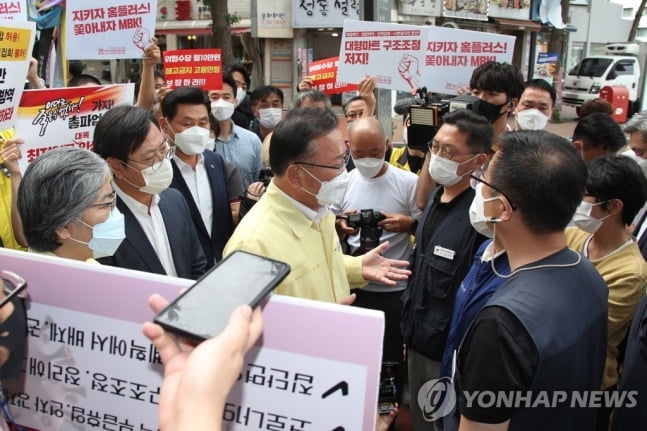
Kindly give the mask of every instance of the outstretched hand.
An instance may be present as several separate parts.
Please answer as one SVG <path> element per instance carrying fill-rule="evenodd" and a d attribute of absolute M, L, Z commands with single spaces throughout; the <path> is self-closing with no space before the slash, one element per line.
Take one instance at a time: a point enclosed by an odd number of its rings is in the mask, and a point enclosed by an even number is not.
<path fill-rule="evenodd" d="M 390 243 L 386 241 L 377 247 L 371 250 L 364 255 L 362 261 L 362 274 L 364 279 L 377 282 L 388 285 L 395 285 L 398 281 L 407 280 L 412 271 L 405 269 L 409 266 L 409 262 L 405 260 L 397 260 L 383 257 L 382 253 L 389 247 Z"/>

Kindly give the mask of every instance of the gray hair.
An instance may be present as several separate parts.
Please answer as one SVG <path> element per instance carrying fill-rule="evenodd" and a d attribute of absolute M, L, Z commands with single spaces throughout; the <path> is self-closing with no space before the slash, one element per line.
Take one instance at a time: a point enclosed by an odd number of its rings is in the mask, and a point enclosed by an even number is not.
<path fill-rule="evenodd" d="M 630 134 L 636 132 L 640 132 L 643 141 L 647 142 L 647 111 L 642 111 L 637 113 L 628 121 L 624 127 L 624 132 Z"/>
<path fill-rule="evenodd" d="M 53 251 L 62 245 L 58 239 L 56 232 L 74 219 L 79 217 L 82 212 L 95 202 L 102 187 L 111 175 L 107 163 L 98 155 L 86 149 L 62 147 L 46 152 L 31 163 L 26 170 L 18 191 L 17 206 L 23 225 L 24 233 L 30 248 L 40 251 Z"/>
<path fill-rule="evenodd" d="M 326 108 L 331 108 L 332 106 L 330 98 L 328 95 L 318 90 L 314 90 L 310 90 L 302 91 L 298 92 L 296 96 L 292 105 L 292 109 L 301 108 L 303 103 L 307 98 L 313 102 L 324 102 Z"/>

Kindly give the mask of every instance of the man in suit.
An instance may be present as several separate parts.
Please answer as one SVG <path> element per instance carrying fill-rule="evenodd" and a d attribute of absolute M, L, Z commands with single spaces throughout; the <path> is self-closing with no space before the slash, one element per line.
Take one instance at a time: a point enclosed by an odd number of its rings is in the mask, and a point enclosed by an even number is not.
<path fill-rule="evenodd" d="M 105 113 L 97 124 L 94 134 L 94 151 L 106 160 L 113 174 L 113 187 L 117 195 L 117 206 L 125 218 L 126 238 L 113 256 L 100 259 L 100 263 L 121 267 L 185 278 L 198 279 L 207 269 L 204 254 L 200 246 L 187 203 L 178 191 L 168 188 L 173 176 L 170 160 L 172 153 L 160 129 L 157 121 L 147 110 L 132 106 L 120 105 Z"/>
<path fill-rule="evenodd" d="M 187 201 L 195 227 L 209 267 L 222 258 L 223 247 L 233 232 L 233 224 L 231 207 L 227 189 L 227 179 L 224 159 L 218 154 L 206 149 L 210 134 L 209 111 L 209 101 L 204 91 L 197 87 L 180 87 L 169 93 L 162 102 L 162 110 L 163 116 L 160 120 L 161 126 L 169 141 L 174 144 L 175 152 L 171 162 L 174 174 L 171 187 L 180 191 Z"/>

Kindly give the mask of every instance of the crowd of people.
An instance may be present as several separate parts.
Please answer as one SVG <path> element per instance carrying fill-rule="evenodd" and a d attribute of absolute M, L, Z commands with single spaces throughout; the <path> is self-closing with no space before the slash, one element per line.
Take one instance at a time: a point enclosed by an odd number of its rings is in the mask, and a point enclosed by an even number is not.
<path fill-rule="evenodd" d="M 543 131 L 555 110 L 556 90 L 544 80 L 524 81 L 515 66 L 489 61 L 474 70 L 467 90 L 474 97 L 470 108 L 446 113 L 423 149 L 407 146 L 410 102 L 396 105 L 404 126 L 404 145 L 396 148 L 375 115 L 375 80 L 366 77 L 359 84 L 359 95 L 344 106 L 344 121 L 333 112 L 329 96 L 314 89 L 308 76 L 299 83 L 297 96 L 287 114 L 282 90 L 267 84 L 250 91 L 249 72 L 238 63 L 224 69 L 222 89 L 168 88 L 154 69 L 161 53 L 155 44 L 147 49 L 137 103 L 113 107 L 100 118 L 93 133 L 93 150 L 62 148 L 45 152 L 21 173 L 17 162 L 23 140 L 9 131 L 0 132 L 2 215 L 0 234 L 3 247 L 196 280 L 225 256 L 240 249 L 290 263 L 291 273 L 276 289 L 277 294 L 381 310 L 386 317 L 382 361 L 398 364 L 396 380 L 399 408 L 378 417 L 377 429 L 406 430 L 554 429 L 575 430 L 639 429 L 647 425 L 643 397 L 636 408 L 575 408 L 567 404 L 529 408 L 478 405 L 469 395 L 483 390 L 498 393 L 529 392 L 647 390 L 644 334 L 647 281 L 647 112 L 638 113 L 622 128 L 610 118 L 603 103 L 589 106 L 575 128 L 572 136 L 562 137 Z M 223 406 L 242 366 L 244 355 L 262 332 L 261 311 L 239 308 L 222 334 L 195 347 L 169 336 L 161 327 L 148 322 L 142 330 L 159 350 L 165 369 L 160 405 L 160 429 L 219 429 Z M 443 416 L 435 414 L 438 400 L 428 391 L 430 381 L 450 380 L 457 407 Z M 165 306 L 165 299 L 155 295 L 149 302 L 155 312 Z M 71 85 L 97 85 L 79 74 Z M 0 337 L 0 353 L 23 354 L 3 344 Z M 272 180 L 263 182 L 260 173 L 271 168 Z M 340 121 L 348 125 L 346 141 Z M 32 76 L 35 88 L 43 83 Z"/>

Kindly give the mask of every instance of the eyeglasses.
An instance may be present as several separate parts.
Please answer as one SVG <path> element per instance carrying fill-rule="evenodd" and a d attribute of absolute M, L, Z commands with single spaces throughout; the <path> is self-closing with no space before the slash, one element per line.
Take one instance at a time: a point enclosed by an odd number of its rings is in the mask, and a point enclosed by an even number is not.
<path fill-rule="evenodd" d="M 89 207 L 97 207 L 101 209 L 105 209 L 108 208 L 113 209 L 116 205 L 116 192 L 112 191 L 112 200 L 109 202 L 89 205 Z"/>
<path fill-rule="evenodd" d="M 293 163 L 299 165 L 320 167 L 323 168 L 333 169 L 338 172 L 342 172 L 346 167 L 350 159 L 351 155 L 349 151 L 344 153 L 344 158 L 342 163 L 338 165 L 326 165 L 314 163 L 299 161 Z"/>
<path fill-rule="evenodd" d="M 155 172 L 160 169 L 162 165 L 164 160 L 170 160 L 175 153 L 175 147 L 170 147 L 166 141 L 164 141 L 163 144 L 159 151 L 158 156 L 154 156 L 156 161 L 151 164 L 149 160 L 145 162 L 127 158 L 127 160 L 133 162 L 141 164 L 150 167 L 153 172 Z"/>
<path fill-rule="evenodd" d="M 14 272 L 6 270 L 2 270 L 0 273 L 0 279 L 2 280 L 5 297 L 0 303 L 0 308 L 7 304 L 9 302 L 15 297 L 25 298 L 27 294 L 26 290 L 27 284 L 25 280 Z"/>
<path fill-rule="evenodd" d="M 485 181 L 485 180 L 480 177 L 470 174 L 470 183 L 473 189 L 475 189 L 478 184 L 478 183 L 482 183 L 494 190 L 503 196 L 508 202 L 513 210 L 516 210 L 516 207 L 507 195 L 502 191 L 498 188 Z"/>
<path fill-rule="evenodd" d="M 476 152 L 455 153 L 451 146 L 447 145 L 437 145 L 434 141 L 430 141 L 427 145 L 428 145 L 429 151 L 433 154 L 438 155 L 443 158 L 450 160 L 453 160 L 456 156 L 469 155 L 480 154 Z"/>

